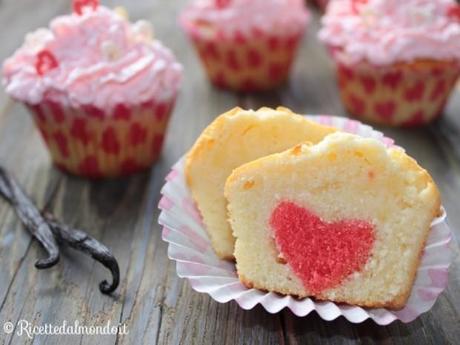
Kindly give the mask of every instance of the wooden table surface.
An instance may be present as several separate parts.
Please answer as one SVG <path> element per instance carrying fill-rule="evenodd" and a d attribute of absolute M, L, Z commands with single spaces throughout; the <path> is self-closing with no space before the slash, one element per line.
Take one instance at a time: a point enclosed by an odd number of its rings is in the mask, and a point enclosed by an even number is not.
<path fill-rule="evenodd" d="M 252 108 L 285 105 L 300 113 L 346 115 L 339 101 L 332 65 L 323 48 L 316 39 L 319 17 L 315 15 L 312 25 L 304 40 L 288 85 L 273 93 L 248 96 L 218 91 L 210 86 L 189 43 L 177 25 L 177 16 L 186 1 L 174 0 L 122 0 L 114 1 L 102 0 L 107 6 L 124 5 L 133 19 L 145 18 L 154 22 L 156 36 L 171 47 L 185 68 L 185 80 L 170 126 L 166 145 L 161 159 L 150 172 L 119 181 L 92 182 L 64 175 L 53 168 L 38 133 L 24 107 L 13 102 L 1 91 L 0 96 L 0 163 L 13 172 L 40 207 L 47 207 L 64 221 L 87 230 L 111 248 L 121 264 L 122 283 L 114 297 L 102 296 L 97 284 L 108 276 L 108 272 L 93 261 L 69 249 L 64 252 L 59 265 L 51 270 L 38 272 L 34 267 L 35 260 L 45 254 L 22 227 L 9 206 L 0 201 L 0 344 L 236 344 L 345 344 L 358 342 L 394 344 L 460 344 L 460 263 L 458 246 L 454 244 L 456 256 L 451 267 L 448 287 L 431 310 L 410 324 L 395 322 L 385 328 L 368 321 L 355 326 L 342 317 L 332 322 L 322 321 L 315 312 L 303 318 L 296 317 L 287 309 L 273 316 L 259 306 L 250 311 L 241 310 L 236 303 L 219 304 L 206 295 L 193 291 L 187 281 L 177 278 L 174 263 L 167 259 L 167 246 L 161 239 L 157 205 L 163 180 L 170 167 L 192 144 L 200 132 L 215 116 L 236 105 Z M 451 226 L 458 239 L 460 234 L 460 94 L 456 91 L 443 119 L 427 128 L 411 130 L 378 128 L 394 139 L 432 173 L 441 190 Z M 70 12 L 70 0 L 0 0 L 0 60 L 6 58 L 20 45 L 25 34 L 40 26 L 45 26 L 53 16 Z M 6 321 L 16 322 L 23 319 L 38 325 L 47 323 L 58 324 L 65 320 L 86 325 L 104 325 L 109 319 L 114 324 L 125 323 L 130 334 L 121 336 L 37 336 L 32 339 L 4 334 L 2 326 Z"/>

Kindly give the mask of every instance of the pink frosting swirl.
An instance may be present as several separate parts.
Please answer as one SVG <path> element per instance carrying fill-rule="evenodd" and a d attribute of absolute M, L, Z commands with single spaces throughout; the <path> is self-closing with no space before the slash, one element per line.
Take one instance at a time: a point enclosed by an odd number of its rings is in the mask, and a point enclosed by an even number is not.
<path fill-rule="evenodd" d="M 340 61 L 347 64 L 352 64 L 366 61 L 375 65 L 387 65 L 399 62 L 409 62 L 419 59 L 450 60 L 460 60 L 460 22 L 448 14 L 456 3 L 452 0 L 371 0 L 367 1 L 337 0 L 331 2 L 322 21 L 323 26 L 319 34 L 319 38 L 335 51 L 335 57 Z"/>
<path fill-rule="evenodd" d="M 130 105 L 142 103 L 153 99 L 167 100 L 175 95 L 180 85 L 182 76 L 182 68 L 169 49 L 165 48 L 160 42 L 152 39 L 151 27 L 147 22 L 141 21 L 132 24 L 113 11 L 101 6 L 96 11 L 86 10 L 82 16 L 75 14 L 58 17 L 51 22 L 49 30 L 44 28 L 27 35 L 25 42 L 3 65 L 3 81 L 7 93 L 17 100 L 31 104 L 37 104 L 45 99 L 58 102 L 68 106 L 94 105 L 102 109 L 112 108 L 121 103 Z M 37 55 L 42 50 L 49 51 L 57 59 L 58 67 L 50 70 L 42 76 L 38 74 L 36 67 Z"/>
<path fill-rule="evenodd" d="M 224 34 L 231 35 L 237 31 L 246 34 L 255 28 L 265 32 L 281 35 L 288 34 L 297 34 L 301 31 L 303 31 L 309 20 L 309 13 L 306 8 L 304 0 L 229 0 L 225 1 L 211 0 L 196 0 L 187 7 L 182 14 L 181 21 L 184 26 L 200 24 L 204 23 L 218 29 Z M 219 1 L 225 5 L 218 5 Z"/>

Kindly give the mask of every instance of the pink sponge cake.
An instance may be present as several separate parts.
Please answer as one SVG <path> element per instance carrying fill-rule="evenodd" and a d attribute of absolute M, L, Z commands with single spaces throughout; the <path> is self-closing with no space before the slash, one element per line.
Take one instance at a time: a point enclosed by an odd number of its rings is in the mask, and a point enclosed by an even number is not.
<path fill-rule="evenodd" d="M 360 220 L 344 220 L 330 223 L 323 221 L 317 214 L 290 201 L 284 201 L 279 204 L 272 213 L 270 221 L 280 252 L 284 254 L 286 261 L 290 263 L 293 270 L 303 281 L 308 282 L 308 287 L 312 294 L 316 294 L 328 288 L 340 284 L 343 278 L 362 268 L 369 259 L 375 240 L 374 226 L 368 222 Z"/>

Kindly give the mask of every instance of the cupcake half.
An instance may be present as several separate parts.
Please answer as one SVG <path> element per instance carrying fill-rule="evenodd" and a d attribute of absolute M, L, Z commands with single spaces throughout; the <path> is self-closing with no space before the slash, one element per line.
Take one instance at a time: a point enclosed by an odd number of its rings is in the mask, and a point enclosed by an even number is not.
<path fill-rule="evenodd" d="M 247 286 L 274 292 L 302 297 L 312 296 L 317 299 L 375 308 L 401 309 L 406 303 L 411 291 L 431 222 L 440 213 L 440 197 L 438 189 L 429 174 L 399 148 L 387 148 L 375 139 L 365 138 L 337 131 L 315 145 L 301 144 L 281 153 L 270 155 L 243 165 L 235 169 L 226 181 L 225 194 L 228 201 L 229 218 L 236 239 L 235 250 L 236 265 L 240 280 Z"/>
<path fill-rule="evenodd" d="M 28 107 L 48 147 L 54 163 L 61 169 L 74 174 L 93 178 L 112 177 L 129 174 L 150 167 L 160 154 L 170 114 L 181 82 L 182 68 L 169 49 L 153 38 L 151 25 L 144 21 L 130 23 L 123 15 L 102 6 L 96 1 L 74 1 L 74 13 L 54 19 L 48 28 L 43 28 L 27 35 L 24 44 L 3 65 L 3 81 L 7 94 Z"/>
<path fill-rule="evenodd" d="M 383 124 L 397 126 L 415 126 L 428 123 L 442 114 L 444 107 L 460 73 L 460 6 L 453 0 L 345 0 L 331 2 L 323 19 L 323 26 L 319 34 L 320 39 L 328 46 L 337 66 L 338 79 L 341 98 L 348 112 L 362 119 Z"/>
<path fill-rule="evenodd" d="M 192 2 L 183 12 L 180 19 L 181 24 L 194 45 L 202 61 L 210 80 L 218 87 L 240 91 L 259 91 L 273 88 L 286 81 L 300 41 L 307 25 L 309 16 L 303 0 L 203 0 Z"/>

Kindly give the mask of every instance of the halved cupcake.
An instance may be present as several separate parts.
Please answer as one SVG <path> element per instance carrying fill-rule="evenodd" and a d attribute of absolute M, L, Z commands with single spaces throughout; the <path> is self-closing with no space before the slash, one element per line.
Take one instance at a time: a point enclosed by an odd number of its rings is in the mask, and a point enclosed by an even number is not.
<path fill-rule="evenodd" d="M 274 154 L 246 164 L 234 170 L 226 183 L 225 189 L 231 225 L 236 238 L 235 255 L 239 277 L 245 285 L 265 290 L 302 297 L 311 296 L 320 299 L 368 307 L 403 308 L 410 294 L 432 219 L 440 213 L 440 196 L 437 188 L 429 174 L 399 148 L 387 148 L 377 140 L 338 132 L 328 136 L 317 145 L 301 144 L 282 153 Z"/>

